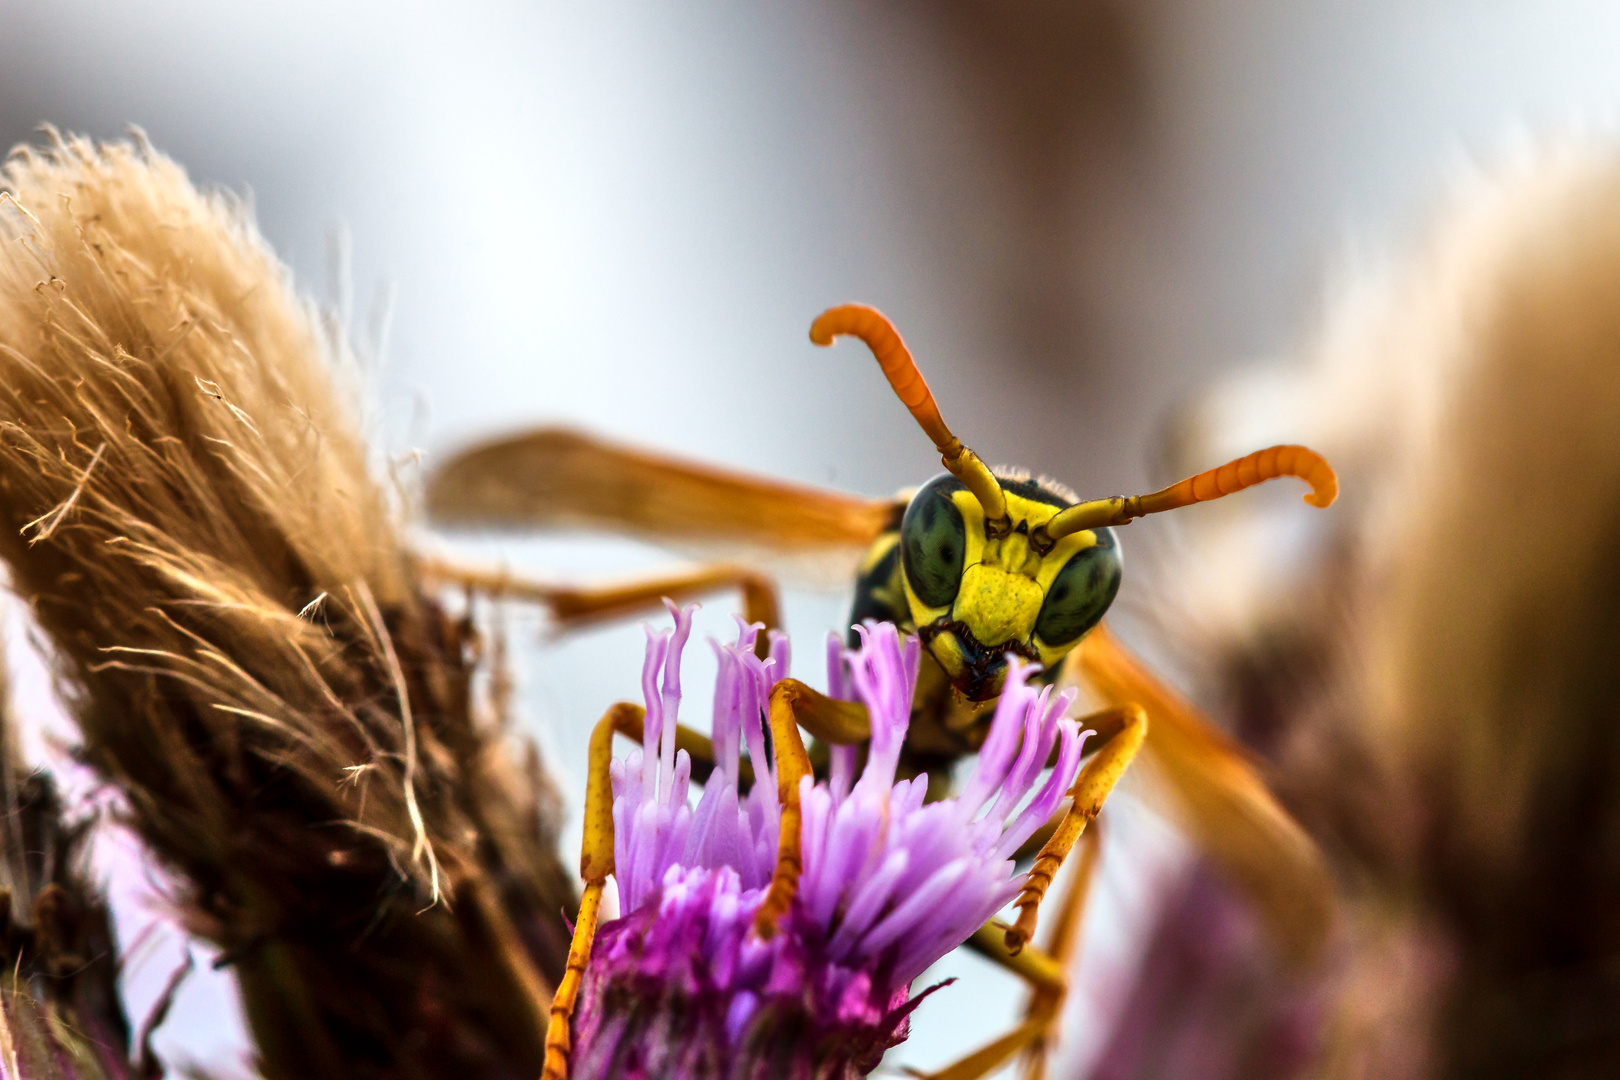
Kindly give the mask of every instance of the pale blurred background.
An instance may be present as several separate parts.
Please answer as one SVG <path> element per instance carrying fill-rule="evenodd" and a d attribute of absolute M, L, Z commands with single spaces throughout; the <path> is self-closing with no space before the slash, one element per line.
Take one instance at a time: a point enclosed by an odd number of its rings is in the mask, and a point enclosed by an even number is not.
<path fill-rule="evenodd" d="M 387 338 L 371 377 L 371 428 L 409 483 L 412 449 L 440 454 L 476 436 L 556 420 L 772 475 L 879 495 L 926 478 L 938 465 L 861 349 L 813 350 L 804 337 L 811 317 L 829 303 L 859 299 L 883 307 L 907 335 L 955 428 L 989 459 L 1020 463 L 1098 495 L 1155 482 L 1173 412 L 1240 365 L 1289 355 L 1309 332 L 1333 283 L 1400 244 L 1459 171 L 1533 132 L 1612 129 L 1620 96 L 1620 5 L 1570 0 L 1249 0 L 826 2 L 638 4 L 29 4 L 0 2 L 0 140 L 28 140 L 39 122 L 108 137 L 135 123 L 202 182 L 251 191 L 262 229 L 310 293 L 347 309 L 359 339 Z M 555 643 L 531 614 L 512 613 L 524 717 L 572 799 L 580 788 L 584 730 L 606 702 L 634 693 L 641 632 L 631 626 Z M 1076 1064 L 1093 1050 L 1132 965 L 1133 935 L 1177 861 L 1175 837 L 1129 802 L 1121 804 L 1088 951 L 1095 976 L 1078 989 L 1065 1051 Z M 930 1068 L 998 1032 L 1018 1007 L 1015 986 L 966 959 L 945 966 L 964 980 L 929 1002 L 898 1062 Z M 199 973 L 187 985 L 157 1046 L 228 1066 L 245 1045 L 224 974 Z M 596 575 L 668 561 L 631 543 L 451 541 L 423 541 L 538 573 Z M 178 937 L 148 936 L 128 975 L 137 1018 L 179 959 Z M 843 617 L 846 597 L 794 593 L 787 614 L 804 658 Z M 126 940 L 152 919 L 157 892 L 121 889 Z M 1142 524 L 1127 537 L 1138 570 L 1176 531 Z M 19 684 L 25 710 L 48 714 L 47 681 L 39 671 Z M 1124 614 L 1153 612 L 1140 573 L 1127 581 Z M 728 606 L 714 603 L 705 624 L 718 631 Z"/>

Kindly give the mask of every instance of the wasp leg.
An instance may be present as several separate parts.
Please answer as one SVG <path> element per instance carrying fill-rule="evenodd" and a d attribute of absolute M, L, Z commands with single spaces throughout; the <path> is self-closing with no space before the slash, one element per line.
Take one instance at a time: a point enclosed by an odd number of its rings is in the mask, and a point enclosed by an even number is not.
<path fill-rule="evenodd" d="M 1126 726 L 1130 711 L 1126 709 L 1109 709 L 1090 714 L 1080 720 L 1081 726 L 1093 732 L 1086 745 L 1087 755 L 1097 753 Z M 1058 829 L 1067 815 L 1067 809 L 1061 807 L 1024 842 L 1013 855 L 1014 862 L 1021 865 L 1033 861 Z M 1061 748 L 1054 746 L 1045 767 L 1052 768 L 1056 766 Z"/>
<path fill-rule="evenodd" d="M 616 733 L 640 742 L 644 731 L 645 707 L 621 701 L 611 706 L 597 723 L 590 738 L 580 871 L 585 887 L 564 974 L 553 997 L 546 1040 L 542 1080 L 565 1080 L 568 1071 L 572 1018 L 582 977 L 590 959 L 605 881 L 614 871 L 614 834 L 610 772 L 613 738 Z M 695 760 L 713 764 L 712 740 L 687 728 L 676 727 L 676 748 L 685 750 Z M 748 762 L 741 762 L 740 768 L 752 776 Z"/>
<path fill-rule="evenodd" d="M 1090 821 L 1095 818 L 1107 797 L 1141 747 L 1147 732 L 1147 715 L 1140 705 L 1128 704 L 1099 715 L 1097 723 L 1101 724 L 1122 716 L 1123 724 L 1082 770 L 1071 790 L 1071 806 L 1063 821 L 1036 858 L 1016 903 L 1021 910 L 1016 925 L 1006 931 L 1006 944 L 1014 954 L 1031 939 L 1036 927 L 1038 907 L 1063 861 Z M 1090 725 L 1094 720 L 1089 716 L 1081 721 L 1083 727 Z"/>
<path fill-rule="evenodd" d="M 1014 862 L 1019 865 L 1032 862 L 1050 839 L 1066 816 L 1067 812 L 1065 808 L 1060 807 L 1048 820 L 1037 829 L 1013 855 Z"/>
<path fill-rule="evenodd" d="M 1332 920 L 1335 898 L 1333 879 L 1316 844 L 1270 792 L 1245 749 L 1215 727 L 1195 707 L 1155 678 L 1114 636 L 1105 622 L 1093 629 L 1067 657 L 1059 684 L 1087 683 L 1109 702 L 1140 702 L 1152 721 L 1146 750 L 1168 780 L 1184 812 L 1183 822 L 1202 848 L 1222 863 L 1261 912 L 1273 937 L 1293 961 L 1307 963 L 1320 952 Z"/>
<path fill-rule="evenodd" d="M 1016 1055 L 1044 1045 L 1050 1026 L 1057 1017 L 1067 988 L 1062 961 L 1034 947 L 1015 952 L 1005 946 L 1005 924 L 991 920 L 965 943 L 971 949 L 1026 981 L 1032 989 L 1031 1004 L 1023 1021 L 1014 1029 L 938 1072 L 922 1075 L 931 1080 L 976 1080 L 993 1072 Z"/>
<path fill-rule="evenodd" d="M 1101 852 L 1101 828 L 1095 825 L 1083 834 L 1079 842 L 1081 849 L 1077 865 L 1063 892 L 1054 929 L 1046 947 L 1048 953 L 1056 962 L 1061 972 L 1073 972 L 1086 907 Z M 1025 1015 L 1026 1022 L 1043 1017 L 1053 1026 L 1060 1017 L 1064 999 L 1064 990 L 1053 991 L 1033 984 Z M 1044 1080 L 1051 1039 L 1051 1026 L 1042 1029 L 1040 1037 L 1026 1048 L 1023 1080 Z"/>
<path fill-rule="evenodd" d="M 1086 902 L 1100 851 L 1099 832 L 1094 829 L 1083 834 L 1080 861 L 1063 894 L 1057 924 L 1047 951 L 1034 948 L 1010 949 L 1006 942 L 1007 925 L 992 920 L 967 941 L 966 946 L 1029 982 L 1030 996 L 1023 1019 L 1012 1031 L 936 1073 L 929 1074 L 929 1080 L 980 1080 L 1020 1053 L 1026 1057 L 1024 1080 L 1044 1080 L 1046 1058 L 1053 1026 L 1059 1019 L 1067 990 L 1066 973 L 1071 970 Z"/>
<path fill-rule="evenodd" d="M 638 725 L 645 711 L 630 703 L 618 703 L 608 710 L 594 728 L 589 745 L 589 759 L 580 868 L 585 886 L 564 973 L 553 998 L 546 1040 L 542 1080 L 565 1080 L 568 1071 L 572 1018 L 583 973 L 589 961 L 606 878 L 614 871 L 614 834 L 610 772 L 613 735 L 625 718 L 634 715 Z"/>
<path fill-rule="evenodd" d="M 1037 1043 L 1044 1035 L 1053 1017 L 1039 1017 L 1026 1020 L 1007 1034 L 937 1072 L 929 1073 L 908 1070 L 914 1076 L 930 1080 L 977 1080 L 990 1074 L 1016 1055 Z"/>
<path fill-rule="evenodd" d="M 766 575 L 735 565 L 711 565 L 651 577 L 593 586 L 570 586 L 524 578 L 506 570 L 473 567 L 427 555 L 418 556 L 418 567 L 426 577 L 497 596 L 524 600 L 544 605 L 560 628 L 573 631 L 599 622 L 660 610 L 665 597 L 679 603 L 735 588 L 742 593 L 745 620 L 764 624 L 767 631 L 781 628 L 780 602 L 775 582 Z M 762 657 L 769 651 L 768 635 L 761 635 L 759 642 Z"/>
<path fill-rule="evenodd" d="M 797 893 L 802 866 L 800 792 L 801 780 L 812 775 L 812 767 L 800 730 L 801 726 L 828 744 L 853 744 L 870 738 L 870 718 L 864 706 L 827 697 L 795 679 L 785 679 L 777 683 L 771 693 L 767 715 L 774 750 L 780 812 L 778 855 L 768 895 L 757 911 L 754 924 L 756 934 L 767 940 L 775 935 L 779 919 L 786 913 Z"/>
<path fill-rule="evenodd" d="M 781 693 L 794 696 L 796 723 L 825 743 L 852 744 L 866 741 L 870 736 L 869 716 L 864 705 L 830 698 L 795 680 L 782 680 L 788 687 Z M 711 737 L 680 724 L 676 728 L 675 747 L 687 752 L 691 760 L 691 776 L 699 784 L 706 782 L 714 769 L 716 760 Z M 638 743 L 643 739 L 644 708 L 628 703 L 619 703 L 612 714 L 615 731 Z M 741 758 L 737 764 L 740 790 L 746 791 L 755 780 L 753 764 L 748 758 Z"/>
<path fill-rule="evenodd" d="M 1066 993 L 1066 973 L 1072 969 L 1081 923 L 1100 851 L 1099 830 L 1093 829 L 1082 834 L 1080 860 L 1062 896 L 1056 927 L 1047 949 L 1022 948 L 1014 952 L 1006 943 L 1007 925 L 991 920 L 965 943 L 968 948 L 1028 981 L 1031 994 L 1019 1027 L 936 1074 L 930 1080 L 974 1080 L 991 1072 L 1018 1053 L 1025 1055 L 1025 1080 L 1043 1080 L 1052 1027 L 1059 1019 Z"/>

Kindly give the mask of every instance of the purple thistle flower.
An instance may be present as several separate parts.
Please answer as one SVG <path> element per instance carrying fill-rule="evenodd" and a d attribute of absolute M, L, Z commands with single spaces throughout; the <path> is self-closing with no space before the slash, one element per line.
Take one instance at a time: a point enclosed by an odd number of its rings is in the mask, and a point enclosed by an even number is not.
<path fill-rule="evenodd" d="M 756 936 L 751 922 L 768 889 L 776 856 L 779 810 L 762 719 L 773 685 L 789 674 L 788 642 L 773 633 L 769 660 L 752 652 L 758 628 L 742 626 L 735 644 L 715 647 L 719 658 L 712 733 L 717 763 L 693 809 L 689 799 L 691 762 L 675 745 L 680 665 L 695 608 L 676 611 L 674 630 L 649 634 L 642 683 L 647 708 L 643 745 L 611 766 L 616 876 L 624 916 L 600 928 L 575 1019 L 573 1077 L 804 1078 L 863 1077 L 907 1032 L 914 980 L 1017 895 L 1023 882 L 1010 857 L 1056 809 L 1076 777 L 1084 737 L 1065 713 L 1074 695 L 1026 686 L 1030 668 L 1014 658 L 986 742 L 961 795 L 924 805 L 927 777 L 895 781 L 895 768 L 910 718 L 920 644 L 885 623 L 858 628 L 863 644 L 853 651 L 828 642 L 831 695 L 867 705 L 872 737 L 858 776 L 859 748 L 833 748 L 828 781 L 801 785 L 803 870 L 794 904 L 770 941 Z M 750 791 L 740 794 L 739 764 L 745 748 L 756 777 Z M 1056 745 L 1057 765 L 1037 791 L 1037 781 Z"/>

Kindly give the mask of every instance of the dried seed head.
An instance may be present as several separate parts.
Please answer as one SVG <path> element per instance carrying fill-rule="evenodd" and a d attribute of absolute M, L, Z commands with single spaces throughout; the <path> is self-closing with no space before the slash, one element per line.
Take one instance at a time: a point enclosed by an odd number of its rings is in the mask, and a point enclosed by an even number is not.
<path fill-rule="evenodd" d="M 267 1073 L 289 1076 L 537 1076 L 549 972 L 559 972 L 566 947 L 559 911 L 573 900 L 547 826 L 527 814 L 537 804 L 472 709 L 469 633 L 419 592 L 384 489 L 373 481 L 344 380 L 348 354 L 338 334 L 300 300 L 238 200 L 198 194 L 175 164 L 145 146 L 58 139 L 44 151 L 15 154 L 0 182 L 0 555 L 52 641 L 90 762 L 125 794 L 135 828 L 178 879 L 185 917 L 234 964 Z"/>

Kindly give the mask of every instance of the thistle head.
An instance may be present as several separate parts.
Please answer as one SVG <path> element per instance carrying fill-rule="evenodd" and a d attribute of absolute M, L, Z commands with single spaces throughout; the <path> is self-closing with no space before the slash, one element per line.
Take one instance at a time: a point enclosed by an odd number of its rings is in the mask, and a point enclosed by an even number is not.
<path fill-rule="evenodd" d="M 693 802 L 691 762 L 672 737 L 680 706 L 679 668 L 690 627 L 691 608 L 677 613 L 675 628 L 649 636 L 643 684 L 647 708 L 643 745 L 613 765 L 615 863 L 623 916 L 599 930 L 575 1018 L 573 1077 L 858 1077 L 874 1068 L 886 1049 L 905 1039 L 917 978 L 1017 895 L 1022 884 L 1011 855 L 1056 808 L 1076 775 L 1083 737 L 1063 715 L 1072 697 L 1026 686 L 1027 666 L 1014 659 L 982 755 L 959 795 L 926 805 L 927 777 L 894 779 L 915 685 L 921 646 L 886 623 L 863 626 L 856 650 L 828 641 L 831 695 L 867 705 L 872 738 L 862 765 L 856 747 L 835 747 L 826 780 L 805 779 L 800 788 L 803 869 L 797 894 L 776 935 L 763 941 L 751 925 L 770 883 L 781 816 L 761 717 L 774 684 L 789 674 L 788 642 L 775 635 L 766 660 L 754 656 L 755 627 L 742 627 L 735 642 L 716 646 L 719 660 L 712 733 L 716 765 Z M 740 761 L 746 751 L 755 781 L 745 785 Z M 1057 765 L 1043 783 L 1038 781 L 1055 748 Z"/>

